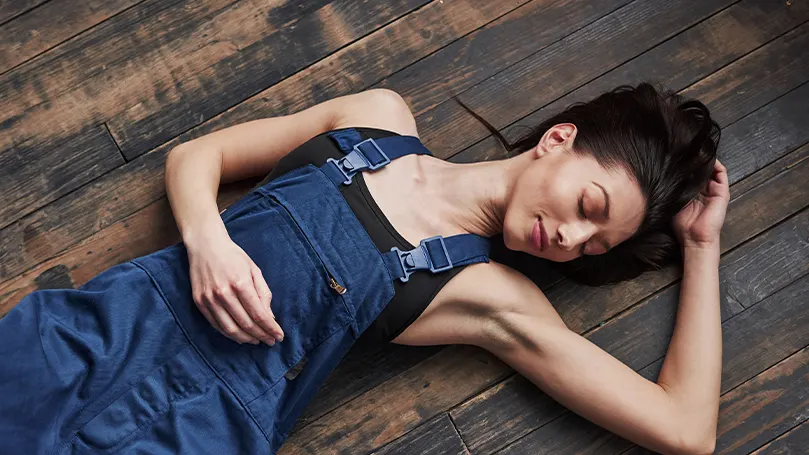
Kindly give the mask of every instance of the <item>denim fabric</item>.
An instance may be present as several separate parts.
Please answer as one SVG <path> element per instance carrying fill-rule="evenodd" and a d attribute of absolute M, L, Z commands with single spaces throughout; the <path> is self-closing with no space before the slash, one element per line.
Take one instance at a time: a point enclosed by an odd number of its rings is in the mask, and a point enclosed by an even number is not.
<path fill-rule="evenodd" d="M 393 282 L 378 250 L 330 179 L 318 168 L 310 165 L 284 175 L 250 192 L 221 215 L 233 241 L 243 248 L 261 270 L 273 294 L 271 307 L 286 337 L 274 346 L 238 344 L 217 333 L 197 310 L 192 300 L 186 249 L 181 243 L 106 270 L 77 290 L 39 290 L 25 297 L 0 323 L 0 454 L 135 453 L 174 453 L 213 454 L 276 453 L 315 392 L 361 334 L 394 296 Z M 331 276 L 348 290 L 341 296 L 328 285 Z"/>

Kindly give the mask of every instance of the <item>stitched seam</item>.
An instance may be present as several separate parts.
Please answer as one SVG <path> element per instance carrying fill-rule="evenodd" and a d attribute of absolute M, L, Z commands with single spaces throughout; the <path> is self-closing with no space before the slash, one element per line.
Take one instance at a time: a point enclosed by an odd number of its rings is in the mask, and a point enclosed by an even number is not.
<path fill-rule="evenodd" d="M 183 325 L 179 323 L 179 320 L 174 311 L 156 280 L 148 270 L 135 262 L 131 262 L 143 270 L 149 276 L 162 299 L 175 319 L 180 329 L 192 347 L 206 365 L 228 390 L 242 407 L 249 417 L 256 425 L 269 442 L 270 439 L 251 411 L 247 407 L 241 398 L 224 378 L 216 368 L 211 364 L 198 347 L 191 339 Z"/>

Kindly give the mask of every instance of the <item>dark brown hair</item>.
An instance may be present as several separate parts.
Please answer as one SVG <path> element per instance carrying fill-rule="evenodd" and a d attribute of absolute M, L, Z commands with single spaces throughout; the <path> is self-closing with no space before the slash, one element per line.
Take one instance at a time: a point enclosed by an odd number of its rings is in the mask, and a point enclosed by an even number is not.
<path fill-rule="evenodd" d="M 624 168 L 636 182 L 646 201 L 645 215 L 639 228 L 629 239 L 617 245 L 605 254 L 581 257 L 558 265 L 566 275 L 584 284 L 595 285 L 614 283 L 634 278 L 646 271 L 660 268 L 681 259 L 681 251 L 671 227 L 672 218 L 705 187 L 712 173 L 721 131 L 704 104 L 696 100 L 687 100 L 672 92 L 657 89 L 647 82 L 634 86 L 621 86 L 587 102 L 574 104 L 558 114 L 552 116 L 511 143 L 495 128 L 455 98 L 458 103 L 486 126 L 509 152 L 521 153 L 534 147 L 548 129 L 557 124 L 572 123 L 579 129 L 573 145 L 574 153 L 593 156 L 606 169 Z"/>

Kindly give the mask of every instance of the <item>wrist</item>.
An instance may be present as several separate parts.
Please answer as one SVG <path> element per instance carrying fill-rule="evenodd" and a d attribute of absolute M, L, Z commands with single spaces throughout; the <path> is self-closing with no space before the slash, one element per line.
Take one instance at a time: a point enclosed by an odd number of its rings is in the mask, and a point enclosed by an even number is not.
<path fill-rule="evenodd" d="M 719 242 L 701 243 L 694 243 L 684 242 L 682 249 L 684 261 L 689 262 L 695 260 L 703 261 L 704 260 L 708 260 L 714 262 L 718 265 L 721 252 Z"/>
<path fill-rule="evenodd" d="M 197 251 L 204 248 L 208 248 L 212 244 L 220 241 L 224 239 L 229 239 L 229 235 L 221 218 L 218 216 L 202 222 L 198 222 L 181 229 L 181 235 L 186 248 L 191 252 Z"/>

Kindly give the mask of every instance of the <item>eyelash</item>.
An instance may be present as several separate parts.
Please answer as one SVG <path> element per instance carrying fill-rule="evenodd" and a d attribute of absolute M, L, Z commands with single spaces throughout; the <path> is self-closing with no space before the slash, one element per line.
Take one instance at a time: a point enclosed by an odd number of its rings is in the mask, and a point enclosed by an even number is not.
<path fill-rule="evenodd" d="M 587 218 L 584 211 L 583 202 L 583 194 L 579 197 L 578 204 L 579 214 L 581 217 L 586 219 Z"/>
<path fill-rule="evenodd" d="M 583 203 L 583 194 L 579 196 L 578 204 L 579 214 L 583 219 L 587 218 L 584 210 Z M 585 255 L 586 242 L 581 245 L 580 250 L 580 255 Z"/>

